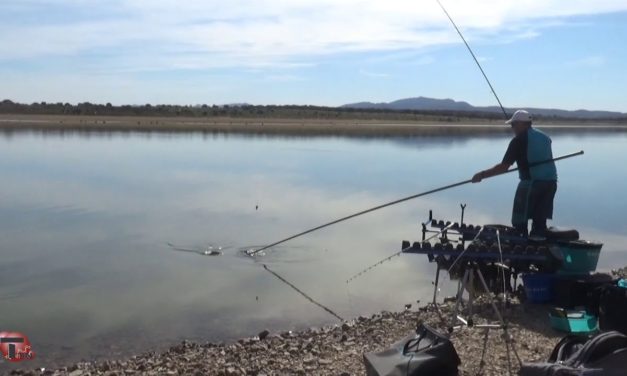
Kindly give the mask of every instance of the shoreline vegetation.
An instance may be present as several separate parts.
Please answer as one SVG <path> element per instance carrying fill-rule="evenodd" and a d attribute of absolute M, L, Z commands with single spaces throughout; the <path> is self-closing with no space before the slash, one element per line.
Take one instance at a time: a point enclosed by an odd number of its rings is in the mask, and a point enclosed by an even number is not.
<path fill-rule="evenodd" d="M 36 102 L 31 104 L 17 103 L 7 99 L 0 101 L 0 132 L 7 134 L 20 131 L 41 132 L 140 132 L 226 134 L 290 136 L 406 137 L 419 136 L 457 136 L 509 134 L 509 127 L 505 126 L 502 112 L 476 110 L 472 111 L 446 110 L 403 110 L 368 108 L 330 107 L 306 105 L 257 105 L 243 104 L 219 105 L 174 105 L 162 104 L 126 105 L 98 104 L 86 102 L 76 104 Z M 622 132 L 627 130 L 627 116 L 600 115 L 593 112 L 585 112 L 585 116 L 535 114 L 536 126 L 540 128 L 550 128 L 552 132 Z"/>
<path fill-rule="evenodd" d="M 247 117 L 196 117 L 174 116 L 121 116 L 75 115 L 7 114 L 0 114 L 0 132 L 7 134 L 22 132 L 78 133 L 87 132 L 121 133 L 125 132 L 142 133 L 195 133 L 294 136 L 337 136 L 360 137 L 403 137 L 426 136 L 461 136 L 510 134 L 509 127 L 505 126 L 502 119 L 475 117 L 444 117 L 424 116 L 411 120 L 364 118 L 356 117 L 352 119 Z M 617 132 L 627 132 L 627 121 L 567 119 L 539 119 L 535 125 L 552 133 Z"/>

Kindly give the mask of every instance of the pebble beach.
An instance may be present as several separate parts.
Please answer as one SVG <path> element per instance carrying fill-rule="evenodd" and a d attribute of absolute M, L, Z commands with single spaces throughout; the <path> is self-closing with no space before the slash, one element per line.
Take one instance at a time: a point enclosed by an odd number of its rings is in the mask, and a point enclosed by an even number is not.
<path fill-rule="evenodd" d="M 36 369 L 12 370 L 7 374 L 29 376 L 39 375 L 70 376 L 105 375 L 110 376 L 137 375 L 217 375 L 221 376 L 268 375 L 365 375 L 363 354 L 381 351 L 410 334 L 421 324 L 426 324 L 444 334 L 449 333 L 455 304 L 450 297 L 443 304 L 430 304 L 414 307 L 408 304 L 402 312 L 383 312 L 367 317 L 362 316 L 338 324 L 296 332 L 288 331 L 272 333 L 264 329 L 250 337 L 227 343 L 199 343 L 184 341 L 163 352 L 148 352 L 125 359 L 78 363 L 56 369 Z M 479 374 L 489 376 L 518 374 L 519 364 L 517 358 L 522 362 L 545 361 L 556 344 L 565 334 L 551 328 L 548 319 L 549 306 L 524 303 L 515 299 L 506 304 L 502 301 L 495 301 L 505 319 L 516 354 L 507 351 L 503 329 L 459 326 L 454 329 L 450 338 L 461 360 L 459 376 Z M 498 324 L 498 318 L 486 297 L 480 297 L 473 307 L 475 324 Z M 627 267 L 612 271 L 614 278 L 627 278 Z"/>
<path fill-rule="evenodd" d="M 364 375 L 363 354 L 382 350 L 411 333 L 421 323 L 425 323 L 446 334 L 454 303 L 445 303 L 436 306 L 430 305 L 398 312 L 382 312 L 369 317 L 361 317 L 335 325 L 295 332 L 270 333 L 264 330 L 251 337 L 228 343 L 196 343 L 185 341 L 161 353 L 149 352 L 126 359 L 98 362 L 83 362 L 57 369 L 13 370 L 12 375 L 118 375 L 221 375 L 225 376 L 248 375 Z M 474 375 L 482 368 L 484 375 L 505 375 L 508 371 L 508 362 L 503 330 L 462 327 L 454 330 L 451 339 L 461 359 L 460 375 Z M 562 335 L 550 328 L 548 320 L 538 319 L 546 316 L 548 307 L 522 304 L 514 300 L 504 311 L 517 353 L 522 361 L 544 360 Z M 490 305 L 484 303 L 475 305 L 475 323 L 496 323 L 496 318 Z M 515 358 L 511 356 L 513 374 L 517 374 L 518 366 Z M 485 343 L 485 363 L 482 367 L 480 361 Z"/>

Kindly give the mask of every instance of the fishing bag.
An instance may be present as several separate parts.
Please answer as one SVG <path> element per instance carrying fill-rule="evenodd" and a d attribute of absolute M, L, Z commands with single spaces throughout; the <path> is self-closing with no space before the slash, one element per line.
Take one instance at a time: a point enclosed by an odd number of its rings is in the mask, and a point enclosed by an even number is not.
<path fill-rule="evenodd" d="M 519 375 L 524 376 L 624 376 L 627 372 L 627 336 L 615 331 L 601 333 L 590 339 L 586 337 L 570 335 L 562 339 L 555 347 L 546 363 L 523 363 Z"/>
<path fill-rule="evenodd" d="M 598 299 L 600 288 L 607 285 L 611 285 L 614 281 L 610 275 L 604 274 L 592 274 L 594 275 L 570 276 L 558 276 L 555 280 L 553 285 L 554 295 L 554 304 L 562 308 L 573 309 L 577 307 L 586 307 L 589 313 L 598 316 Z"/>
<path fill-rule="evenodd" d="M 617 285 L 609 285 L 602 288 L 599 295 L 599 325 L 601 330 L 615 330 L 627 335 L 627 288 L 620 287 Z"/>
<path fill-rule="evenodd" d="M 381 352 L 364 354 L 364 360 L 367 376 L 450 376 L 457 375 L 460 362 L 457 352 L 450 340 L 429 326 L 422 324 L 415 332 L 395 343 L 389 348 Z"/>

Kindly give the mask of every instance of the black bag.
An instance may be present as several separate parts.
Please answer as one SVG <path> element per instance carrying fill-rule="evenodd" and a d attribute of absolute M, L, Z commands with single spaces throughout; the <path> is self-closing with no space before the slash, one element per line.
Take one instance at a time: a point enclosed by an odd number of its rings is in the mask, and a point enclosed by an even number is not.
<path fill-rule="evenodd" d="M 554 282 L 554 302 L 556 306 L 569 309 L 573 309 L 577 307 L 586 307 L 590 314 L 597 315 L 594 309 L 598 304 L 598 299 L 594 299 L 598 296 L 598 288 L 606 285 L 610 285 L 615 282 L 610 275 L 604 274 L 595 274 L 586 276 L 559 276 Z"/>
<path fill-rule="evenodd" d="M 548 359 L 548 363 L 561 363 L 565 361 L 574 355 L 578 351 L 582 348 L 589 339 L 589 337 L 584 335 L 575 335 L 571 334 L 562 338 L 554 348 Z"/>
<path fill-rule="evenodd" d="M 588 340 L 581 336 L 568 336 L 562 339 L 555 347 L 547 363 L 523 363 L 519 375 L 524 376 L 624 376 L 627 372 L 627 336 L 615 331 L 601 333 Z"/>
<path fill-rule="evenodd" d="M 601 289 L 599 299 L 599 326 L 601 330 L 615 330 L 627 335 L 627 289 L 614 285 L 605 286 Z"/>
<path fill-rule="evenodd" d="M 364 354 L 364 360 L 367 376 L 428 376 L 432 375 L 451 376 L 457 375 L 460 359 L 450 340 L 427 325 L 422 324 L 414 333 L 395 343 L 389 348 L 381 352 Z"/>

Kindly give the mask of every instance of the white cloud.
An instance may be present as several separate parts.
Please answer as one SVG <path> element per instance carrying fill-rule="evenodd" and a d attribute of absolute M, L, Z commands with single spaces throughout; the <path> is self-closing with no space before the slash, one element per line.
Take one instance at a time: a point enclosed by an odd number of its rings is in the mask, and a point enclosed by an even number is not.
<path fill-rule="evenodd" d="M 368 57 L 365 61 L 368 63 L 376 64 L 380 63 L 397 62 L 402 61 L 409 64 L 416 65 L 426 65 L 433 64 L 436 60 L 433 56 L 429 55 L 425 55 L 424 52 L 413 50 L 404 50 L 402 51 L 394 51 L 381 53 L 373 56 Z"/>
<path fill-rule="evenodd" d="M 310 64 L 320 57 L 334 53 L 413 50 L 445 43 L 458 43 L 458 38 L 435 2 L 430 0 L 415 1 L 391 0 L 384 2 L 373 0 L 315 0 L 208 1 L 140 0 L 92 1 L 68 0 L 54 1 L 34 0 L 18 6 L 0 6 L 4 14 L 0 28 L 0 59 L 20 60 L 50 57 L 59 55 L 73 57 L 88 54 L 103 54 L 102 60 L 110 70 L 179 69 L 202 69 L 220 67 L 273 67 L 279 65 Z M 625 10 L 627 5 L 624 1 L 493 0 L 487 1 L 448 0 L 443 3 L 469 39 L 488 38 L 527 38 L 537 36 L 538 30 L 562 17 Z M 63 23 L 42 13 L 52 6 L 64 15 Z M 20 22 L 41 15 L 42 22 L 34 23 Z M 86 12 L 94 17 L 85 18 Z"/>

